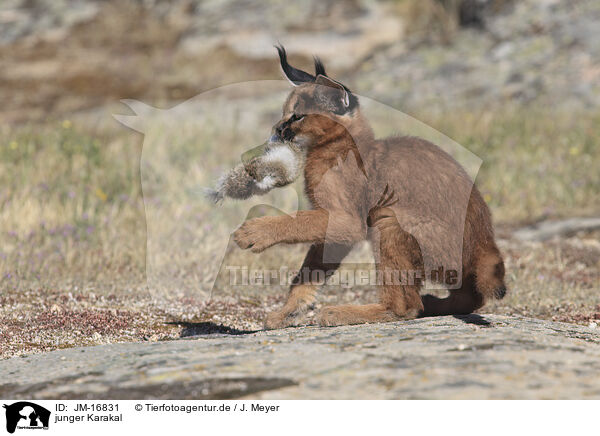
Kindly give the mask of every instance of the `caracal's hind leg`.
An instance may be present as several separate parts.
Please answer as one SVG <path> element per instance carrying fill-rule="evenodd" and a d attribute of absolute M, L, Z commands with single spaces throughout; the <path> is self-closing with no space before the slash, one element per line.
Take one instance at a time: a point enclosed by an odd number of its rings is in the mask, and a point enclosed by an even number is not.
<path fill-rule="evenodd" d="M 380 300 L 379 304 L 330 306 L 322 309 L 319 318 L 319 324 L 326 326 L 394 321 L 404 319 L 416 318 L 422 311 L 423 307 L 419 292 L 421 284 L 418 276 L 423 274 L 423 268 L 420 248 L 415 238 L 401 229 L 391 208 L 386 207 L 371 211 L 369 217 L 370 225 L 377 228 L 379 236 L 379 244 L 373 244 L 375 250 L 379 246 L 379 252 L 374 253 L 377 264 L 378 276 L 382 283 L 378 284 Z M 417 280 L 412 280 L 411 273 L 417 272 Z"/>
<path fill-rule="evenodd" d="M 320 276 L 326 279 L 329 276 L 338 268 L 343 259 L 350 251 L 352 247 L 339 244 L 314 244 L 310 248 L 306 256 L 300 271 L 293 281 L 288 296 L 287 301 L 281 309 L 271 312 L 267 317 L 265 323 L 265 329 L 273 329 L 286 327 L 294 324 L 299 317 L 305 314 L 308 309 L 314 304 L 316 291 L 317 291 L 321 283 L 312 283 L 310 279 L 316 276 Z M 326 248 L 327 250 L 327 263 L 323 263 L 323 256 Z"/>

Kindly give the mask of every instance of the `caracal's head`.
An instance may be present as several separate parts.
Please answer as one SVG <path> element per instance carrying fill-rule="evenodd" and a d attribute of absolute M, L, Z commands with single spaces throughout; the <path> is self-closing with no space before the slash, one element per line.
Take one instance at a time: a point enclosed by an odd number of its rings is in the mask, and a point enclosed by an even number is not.
<path fill-rule="evenodd" d="M 277 46 L 282 71 L 287 80 L 292 84 L 294 88 L 284 103 L 282 118 L 273 126 L 271 142 L 291 142 L 299 146 L 309 148 L 317 145 L 327 139 L 344 133 L 348 125 L 359 115 L 359 105 L 357 97 L 343 84 L 327 76 L 324 65 L 318 58 L 314 57 L 315 74 L 313 75 L 293 67 L 288 63 L 285 49 L 281 46 Z"/>

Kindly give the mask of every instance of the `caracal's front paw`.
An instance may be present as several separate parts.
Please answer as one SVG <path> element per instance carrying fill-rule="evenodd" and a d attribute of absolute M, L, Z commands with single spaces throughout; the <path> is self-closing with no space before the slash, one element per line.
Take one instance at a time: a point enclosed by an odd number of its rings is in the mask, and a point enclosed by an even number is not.
<path fill-rule="evenodd" d="M 233 237 L 238 246 L 243 249 L 251 249 L 251 251 L 257 253 L 263 251 L 276 243 L 273 234 L 274 229 L 265 218 L 255 218 L 245 222 L 241 227 L 234 232 Z"/>

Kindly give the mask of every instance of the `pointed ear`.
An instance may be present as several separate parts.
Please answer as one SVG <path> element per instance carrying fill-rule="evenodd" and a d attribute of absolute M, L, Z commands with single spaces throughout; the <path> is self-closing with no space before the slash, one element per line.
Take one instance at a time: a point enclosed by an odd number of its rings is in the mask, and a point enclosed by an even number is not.
<path fill-rule="evenodd" d="M 286 78 L 293 86 L 297 86 L 305 82 L 313 82 L 315 79 L 315 77 L 308 73 L 293 67 L 287 62 L 287 55 L 285 49 L 282 45 L 274 46 L 277 50 L 279 55 L 281 68 Z"/>
<path fill-rule="evenodd" d="M 325 68 L 320 58 L 316 56 L 312 59 L 314 59 L 315 71 L 315 76 L 320 76 L 318 75 L 326 76 Z"/>
<path fill-rule="evenodd" d="M 321 85 L 327 86 L 339 89 L 343 92 L 342 101 L 345 108 L 349 107 L 350 103 L 349 93 L 347 89 L 343 84 L 328 77 L 323 75 L 318 75 L 315 81 L 316 84 Z"/>

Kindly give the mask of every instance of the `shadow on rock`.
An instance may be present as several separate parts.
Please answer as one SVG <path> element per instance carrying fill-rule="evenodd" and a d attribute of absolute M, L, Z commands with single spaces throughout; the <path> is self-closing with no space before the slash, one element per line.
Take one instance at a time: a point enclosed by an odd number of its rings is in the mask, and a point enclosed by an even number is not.
<path fill-rule="evenodd" d="M 480 315 L 472 313 L 473 314 L 461 315 L 453 315 L 454 318 L 462 321 L 467 324 L 471 324 L 488 327 L 492 326 L 491 322 L 487 320 L 483 317 Z"/>
<path fill-rule="evenodd" d="M 202 335 L 222 334 L 227 335 L 240 335 L 256 333 L 259 330 L 241 330 L 211 322 L 192 322 L 175 321 L 171 322 L 168 322 L 169 325 L 175 325 L 183 327 L 179 337 L 186 337 Z"/>

